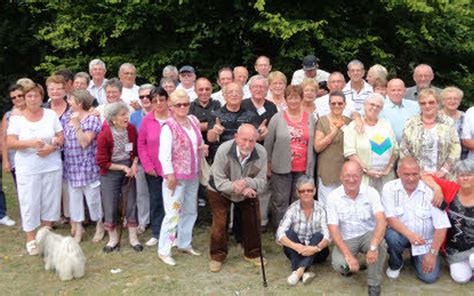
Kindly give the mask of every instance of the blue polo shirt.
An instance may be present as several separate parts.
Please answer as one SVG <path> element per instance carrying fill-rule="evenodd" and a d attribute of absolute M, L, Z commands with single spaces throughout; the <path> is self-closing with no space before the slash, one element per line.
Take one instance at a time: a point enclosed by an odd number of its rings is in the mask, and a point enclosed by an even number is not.
<path fill-rule="evenodd" d="M 418 102 L 405 99 L 404 98 L 399 106 L 395 104 L 387 97 L 384 103 L 384 107 L 381 113 L 380 112 L 380 117 L 385 119 L 389 121 L 395 134 L 398 143 L 400 143 L 403 133 L 406 120 L 420 113 Z"/>

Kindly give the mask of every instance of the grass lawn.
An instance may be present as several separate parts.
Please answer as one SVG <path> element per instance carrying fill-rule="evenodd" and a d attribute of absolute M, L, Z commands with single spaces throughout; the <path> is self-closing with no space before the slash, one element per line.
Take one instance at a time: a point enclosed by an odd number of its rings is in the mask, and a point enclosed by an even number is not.
<path fill-rule="evenodd" d="M 25 236 L 21 229 L 18 208 L 12 180 L 8 174 L 4 179 L 3 188 L 7 196 L 8 213 L 18 224 L 12 228 L 0 226 L 0 287 L 1 295 L 179 295 L 361 295 L 367 295 L 366 272 L 361 272 L 349 278 L 342 277 L 331 268 L 329 260 L 313 268 L 317 276 L 311 284 L 305 286 L 300 283 L 295 287 L 289 287 L 285 280 L 290 273 L 289 263 L 279 246 L 274 243 L 274 234 L 266 233 L 263 237 L 264 256 L 268 259 L 267 274 L 268 288 L 263 288 L 259 269 L 242 260 L 242 252 L 231 239 L 229 255 L 220 273 L 212 273 L 208 271 L 210 216 L 208 208 L 200 209 L 200 217 L 195 228 L 193 246 L 198 250 L 203 252 L 203 256 L 195 257 L 175 252 L 176 266 L 170 267 L 164 264 L 157 258 L 156 247 L 146 249 L 141 253 L 134 252 L 129 246 L 127 237 L 122 238 L 122 248 L 120 252 L 105 254 L 101 252 L 106 240 L 96 245 L 91 242 L 94 231 L 93 227 L 89 227 L 81 245 L 88 260 L 85 278 L 62 283 L 54 273 L 45 271 L 42 259 L 37 256 L 28 256 L 25 249 Z M 399 279 L 394 281 L 385 278 L 382 287 L 383 295 L 474 295 L 474 284 L 458 285 L 451 280 L 447 266 L 443 264 L 442 277 L 433 285 L 423 284 L 415 278 L 414 272 L 407 257 L 404 268 Z M 70 226 L 60 226 L 57 231 L 64 235 L 68 234 Z M 142 244 L 150 238 L 150 229 L 140 237 Z M 111 269 L 121 269 L 120 273 L 112 274 Z"/>

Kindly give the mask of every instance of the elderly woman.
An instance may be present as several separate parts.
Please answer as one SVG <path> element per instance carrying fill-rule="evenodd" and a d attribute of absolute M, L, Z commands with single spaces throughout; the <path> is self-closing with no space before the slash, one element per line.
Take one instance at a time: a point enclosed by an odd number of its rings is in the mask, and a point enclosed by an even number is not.
<path fill-rule="evenodd" d="M 172 266 L 177 264 L 171 255 L 171 249 L 174 242 L 176 240 L 178 249 L 190 255 L 197 256 L 202 255 L 192 248 L 192 232 L 197 216 L 197 194 L 199 183 L 199 174 L 202 148 L 203 142 L 198 119 L 193 116 L 188 116 L 190 101 L 188 94 L 183 89 L 173 91 L 170 96 L 170 104 L 174 116 L 170 117 L 162 128 L 160 136 L 159 159 L 162 166 L 164 180 L 162 190 L 165 213 L 161 228 L 159 239 L 158 256 L 164 263 Z M 176 238 L 176 231 L 180 234 Z"/>
<path fill-rule="evenodd" d="M 170 115 L 168 107 L 168 93 L 161 87 L 156 87 L 151 90 L 150 95 L 152 110 L 143 118 L 139 132 L 138 139 L 138 153 L 145 175 L 146 181 L 148 185 L 150 200 L 150 220 L 152 236 L 150 240 L 145 244 L 148 246 L 155 246 L 158 242 L 162 223 L 164 216 L 162 189 L 163 177 L 162 166 L 158 159 L 158 154 L 160 143 L 160 136 L 162 127 Z"/>
<path fill-rule="evenodd" d="M 96 137 L 101 130 L 101 124 L 99 118 L 88 113 L 92 105 L 93 98 L 87 90 L 75 89 L 71 94 L 68 100 L 71 109 L 65 114 L 61 120 L 64 128 L 64 177 L 67 181 L 68 185 L 69 201 L 69 211 L 71 215 L 71 226 L 74 238 L 77 242 L 81 241 L 84 230 L 81 223 L 85 220 L 84 207 L 84 197 L 85 197 L 91 220 L 97 222 L 96 233 L 93 239 L 94 242 L 98 242 L 103 238 L 104 234 L 103 224 L 101 220 L 103 215 L 101 202 L 99 169 L 95 161 L 96 147 Z"/>
<path fill-rule="evenodd" d="M 449 264 L 451 277 L 456 283 L 467 283 L 473 278 L 474 264 L 474 234 L 473 230 L 474 224 L 474 160 L 463 160 L 457 162 L 454 168 L 457 178 L 455 183 L 447 180 L 434 177 L 436 181 L 443 191 L 449 219 L 453 227 L 448 230 L 446 242 L 446 258 Z"/>
<path fill-rule="evenodd" d="M 105 91 L 106 97 L 106 104 L 103 104 L 99 106 L 94 110 L 97 111 L 99 116 L 102 123 L 105 121 L 105 111 L 104 111 L 107 105 L 113 103 L 121 101 L 122 89 L 123 88 L 122 84 L 119 79 L 115 78 L 114 78 L 107 80 L 104 84 Z"/>
<path fill-rule="evenodd" d="M 432 89 L 424 89 L 419 93 L 418 98 L 421 114 L 412 118 L 407 120 L 402 136 L 400 154 L 402 158 L 410 156 L 416 159 L 419 164 L 422 171 L 432 173 L 439 177 L 449 176 L 454 163 L 459 159 L 461 150 L 459 137 L 452 119 L 438 112 L 438 106 L 440 97 L 436 90 Z"/>
<path fill-rule="evenodd" d="M 174 80 L 168 77 L 163 77 L 160 81 L 160 85 L 168 94 L 168 95 L 172 93 L 176 88 L 176 85 Z"/>
<path fill-rule="evenodd" d="M 272 175 L 272 198 L 271 202 L 272 214 L 272 222 L 275 227 L 279 224 L 281 219 L 291 202 L 296 201 L 296 180 L 303 174 L 310 176 L 314 176 L 315 154 L 311 144 L 314 140 L 315 118 L 307 112 L 303 111 L 302 106 L 302 101 L 303 91 L 301 86 L 289 85 L 286 90 L 285 95 L 288 108 L 284 111 L 278 113 L 271 118 L 269 125 L 269 131 L 265 138 L 264 145 L 267 151 L 268 157 L 268 175 Z"/>
<path fill-rule="evenodd" d="M 364 118 L 363 116 L 364 129 L 364 133 L 358 133 L 355 129 L 355 121 L 351 122 L 344 133 L 344 156 L 352 160 L 359 162 L 363 169 L 364 175 L 362 182 L 374 187 L 380 194 L 385 183 L 395 178 L 394 165 L 398 155 L 398 146 L 395 135 L 389 122 L 378 117 L 383 107 L 384 99 L 380 94 L 374 93 L 367 98 L 364 103 Z"/>
<path fill-rule="evenodd" d="M 343 131 L 350 122 L 351 119 L 343 115 L 346 104 L 345 96 L 342 92 L 339 91 L 329 94 L 329 103 L 330 113 L 320 118 L 316 126 L 316 130 L 314 142 L 315 149 L 318 154 L 317 168 L 318 182 L 318 202 L 324 207 L 326 207 L 327 201 L 327 197 L 331 191 L 340 186 L 339 176 L 344 162 L 343 149 Z"/>
<path fill-rule="evenodd" d="M 367 72 L 367 81 L 371 86 L 375 88 L 375 83 L 377 79 L 381 79 L 387 81 L 388 72 L 386 68 L 383 66 L 379 64 L 374 64 L 376 65 L 371 66 Z"/>
<path fill-rule="evenodd" d="M 7 142 L 8 148 L 16 150 L 15 157 L 15 165 L 17 177 L 17 188 L 23 229 L 26 233 L 27 242 L 26 249 L 30 255 L 38 255 L 38 249 L 35 239 L 35 230 L 41 224 L 49 226 L 59 219 L 62 176 L 62 164 L 61 155 L 58 149 L 63 143 L 63 129 L 56 113 L 51 110 L 41 108 L 45 90 L 38 84 L 34 84 L 24 89 L 26 107 L 21 116 L 11 116 L 7 132 Z"/>
<path fill-rule="evenodd" d="M 301 176 L 296 183 L 297 194 L 300 200 L 295 201 L 287 210 L 279 226 L 276 234 L 278 242 L 284 246 L 284 253 L 289 259 L 291 263 L 292 272 L 286 281 L 291 285 L 296 285 L 301 278 L 304 285 L 308 283 L 316 276 L 313 272 L 308 272 L 308 269 L 315 263 L 323 262 L 329 256 L 329 235 L 326 218 L 326 213 L 324 209 L 318 202 L 313 199 L 316 190 L 313 177 Z"/>
<path fill-rule="evenodd" d="M 102 130 L 97 137 L 97 146 L 96 161 L 100 168 L 100 175 L 102 202 L 104 214 L 104 225 L 109 235 L 109 241 L 102 251 L 109 253 L 120 248 L 120 244 L 117 226 L 121 223 L 120 216 L 125 215 L 126 223 L 129 233 L 129 240 L 130 244 L 135 251 L 140 252 L 143 248 L 138 239 L 137 234 L 137 225 L 138 227 L 136 200 L 136 185 L 134 176 L 136 175 L 138 159 L 137 154 L 137 133 L 135 127 L 129 123 L 129 110 L 126 104 L 122 102 L 117 102 L 108 104 L 105 109 L 105 115 L 107 122 L 103 124 Z"/>
<path fill-rule="evenodd" d="M 303 97 L 302 106 L 303 110 L 309 114 L 312 114 L 315 120 L 319 119 L 318 118 L 316 106 L 315 101 L 316 100 L 319 87 L 318 83 L 314 81 L 314 79 L 305 78 L 303 81 L 300 85 L 302 89 L 303 93 L 302 99 Z"/>
<path fill-rule="evenodd" d="M 64 114 L 69 110 L 69 106 L 66 99 L 67 98 L 65 89 L 66 85 L 66 81 L 63 76 L 59 75 L 53 75 L 48 77 L 46 81 L 46 85 L 47 91 L 49 98 L 48 102 L 45 103 L 43 107 L 51 109 L 56 113 L 60 120 Z"/>
<path fill-rule="evenodd" d="M 269 73 L 268 78 L 269 87 L 269 91 L 266 99 L 274 103 L 277 107 L 278 111 L 283 111 L 287 109 L 287 105 L 285 99 L 285 91 L 287 84 L 287 78 L 282 72 L 278 71 L 274 71 Z"/>
<path fill-rule="evenodd" d="M 461 103 L 464 94 L 462 90 L 456 87 L 448 87 L 443 89 L 440 94 L 442 102 L 443 108 L 440 112 L 454 120 L 456 129 L 460 138 L 461 138 L 462 134 L 462 130 L 464 122 L 465 116 L 465 112 L 458 109 Z M 467 158 L 469 150 L 464 147 L 461 142 L 461 149 L 462 147 L 461 155 L 461 159 Z"/>

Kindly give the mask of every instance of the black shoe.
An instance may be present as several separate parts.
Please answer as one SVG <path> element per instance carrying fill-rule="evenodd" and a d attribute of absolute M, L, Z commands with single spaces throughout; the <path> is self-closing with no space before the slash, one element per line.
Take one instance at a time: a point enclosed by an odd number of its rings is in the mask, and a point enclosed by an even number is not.
<path fill-rule="evenodd" d="M 103 249 L 103 252 L 106 253 L 110 253 L 116 250 L 117 252 L 118 250 L 119 252 L 120 248 L 119 244 L 118 244 L 114 246 L 110 246 L 106 245 Z"/>
<path fill-rule="evenodd" d="M 348 272 L 342 272 L 341 275 L 345 277 L 351 277 L 353 274 L 354 273 L 350 271 Z"/>
<path fill-rule="evenodd" d="M 143 246 L 141 244 L 137 244 L 133 246 L 132 245 L 133 250 L 137 252 L 142 252 L 143 250 Z"/>
<path fill-rule="evenodd" d="M 367 270 L 368 266 L 366 264 L 362 263 L 358 266 L 360 266 L 359 269 L 361 271 Z"/>
<path fill-rule="evenodd" d="M 381 288 L 378 284 L 378 286 L 373 286 L 369 285 L 368 288 L 368 295 L 371 296 L 380 296 L 381 294 Z"/>

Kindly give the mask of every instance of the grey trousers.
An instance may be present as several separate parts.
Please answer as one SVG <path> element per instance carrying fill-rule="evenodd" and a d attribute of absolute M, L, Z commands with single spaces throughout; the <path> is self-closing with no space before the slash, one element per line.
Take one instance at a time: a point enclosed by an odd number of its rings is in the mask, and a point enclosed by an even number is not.
<path fill-rule="evenodd" d="M 104 226 L 107 231 L 114 229 L 121 220 L 123 204 L 124 204 L 123 198 L 124 194 L 128 192 L 127 197 L 127 203 L 125 213 L 127 223 L 127 227 L 138 227 L 136 196 L 136 185 L 135 178 L 130 179 L 126 177 L 124 172 L 109 170 L 105 175 L 101 176 L 101 188 L 102 202 L 104 214 Z M 129 162 L 122 164 L 129 165 Z"/>
<path fill-rule="evenodd" d="M 298 178 L 304 174 L 299 172 L 292 172 L 287 174 L 280 174 L 272 173 L 271 181 L 272 195 L 271 201 L 272 223 L 276 229 L 279 225 L 279 224 L 290 204 L 298 199 L 296 192 L 296 182 Z"/>
<path fill-rule="evenodd" d="M 369 264 L 367 269 L 368 279 L 368 285 L 373 286 L 377 286 L 381 284 L 383 277 L 383 267 L 385 263 L 385 259 L 387 252 L 387 243 L 383 239 L 378 248 L 378 256 L 376 264 Z M 366 254 L 370 247 L 370 243 L 373 236 L 373 232 L 371 231 L 361 236 L 343 241 L 351 251 L 352 255 L 356 256 L 360 252 Z M 347 264 L 347 263 L 342 254 L 336 246 L 332 252 L 332 265 L 335 270 L 341 273 L 345 273 L 344 268 Z"/>
<path fill-rule="evenodd" d="M 267 226 L 269 221 L 269 205 L 272 194 L 271 187 L 271 179 L 269 179 L 266 184 L 265 187 L 264 191 L 260 194 L 258 196 L 260 207 L 259 206 L 260 212 L 261 222 L 261 226 Z"/>
<path fill-rule="evenodd" d="M 150 196 L 148 188 L 148 184 L 146 180 L 144 171 L 142 166 L 139 162 L 136 176 L 137 200 L 138 221 L 140 225 L 147 226 L 150 222 Z"/>

